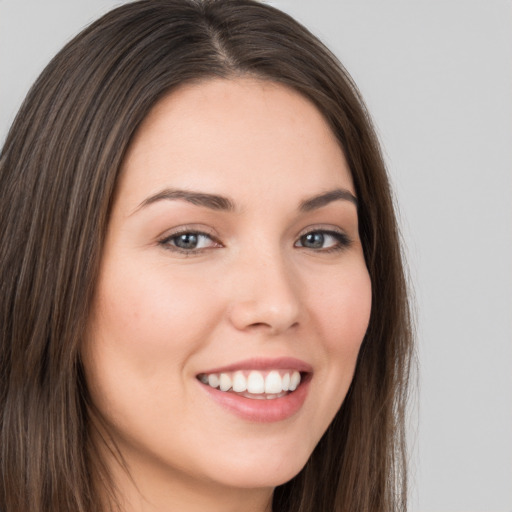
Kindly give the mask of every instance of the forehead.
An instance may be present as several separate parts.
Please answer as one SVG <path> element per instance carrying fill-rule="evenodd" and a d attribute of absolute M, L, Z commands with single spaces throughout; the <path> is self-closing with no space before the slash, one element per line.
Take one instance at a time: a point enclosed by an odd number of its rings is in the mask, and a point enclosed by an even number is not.
<path fill-rule="evenodd" d="M 254 190 L 282 193 L 285 189 L 291 193 L 296 184 L 305 189 L 312 188 L 312 192 L 341 186 L 353 192 L 353 184 L 342 149 L 323 116 L 312 102 L 297 92 L 283 85 L 255 79 L 217 79 L 181 86 L 158 102 L 140 126 L 129 148 L 121 172 L 119 188 L 129 188 L 134 194 L 149 189 L 154 190 L 162 185 L 224 193 L 227 186 L 239 192 Z"/>

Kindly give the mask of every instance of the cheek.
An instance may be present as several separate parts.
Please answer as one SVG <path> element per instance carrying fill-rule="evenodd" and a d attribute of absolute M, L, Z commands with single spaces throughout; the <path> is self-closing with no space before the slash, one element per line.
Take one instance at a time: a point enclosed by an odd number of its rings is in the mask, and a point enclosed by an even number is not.
<path fill-rule="evenodd" d="M 147 266 L 144 272 L 129 267 L 118 264 L 100 277 L 82 354 L 88 384 L 95 403 L 113 423 L 121 424 L 125 415 L 133 413 L 151 416 L 155 410 L 167 411 L 171 406 L 179 411 L 187 397 L 177 393 L 187 375 L 189 358 L 206 343 L 212 322 L 218 317 L 211 301 L 207 302 L 197 291 L 199 284 L 178 276 L 167 277 L 169 273 L 156 266 Z"/>
<path fill-rule="evenodd" d="M 217 317 L 210 300 L 208 306 L 198 293 L 199 283 L 191 283 L 189 279 L 165 272 L 159 265 L 138 265 L 138 269 L 125 265 L 119 257 L 114 265 L 110 266 L 100 277 L 97 288 L 91 316 L 82 349 L 82 358 L 89 389 L 93 402 L 117 435 L 124 439 L 157 438 L 159 434 L 152 429 L 167 422 L 172 423 L 168 418 L 180 418 L 185 414 L 189 400 L 188 388 L 182 384 L 189 374 L 188 364 L 192 355 L 201 348 L 207 340 L 211 321 Z"/>
<path fill-rule="evenodd" d="M 207 295 L 197 293 L 201 283 L 193 282 L 176 272 L 172 273 L 155 266 L 143 272 L 138 269 L 130 269 L 120 266 L 116 272 L 109 272 L 108 279 L 100 280 L 95 306 L 93 323 L 99 337 L 103 338 L 105 343 L 117 345 L 120 351 L 127 354 L 137 354 L 141 362 L 155 357 L 176 359 L 183 347 L 188 353 L 196 348 L 196 344 L 200 344 L 209 328 L 208 318 L 215 318 L 215 303 L 208 300 Z M 201 322 L 196 320 L 201 313 Z M 128 279 L 124 276 L 133 276 Z"/>
<path fill-rule="evenodd" d="M 367 329 L 371 310 L 372 291 L 370 277 L 365 267 L 359 267 L 350 272 L 341 274 L 337 280 L 335 275 L 324 288 L 324 292 L 319 297 L 316 305 L 316 309 L 322 335 L 328 352 L 332 354 L 345 354 L 352 357 L 356 357 Z"/>
<path fill-rule="evenodd" d="M 321 390 L 321 399 L 326 412 L 323 427 L 326 428 L 341 405 L 352 381 L 360 348 L 367 329 L 370 316 L 372 291 L 370 279 L 365 265 L 356 265 L 347 272 L 343 270 L 339 275 L 331 275 L 329 282 L 324 283 L 323 291 L 315 302 L 315 326 L 320 335 L 320 339 L 323 349 L 323 371 L 318 376 L 317 384 Z"/>

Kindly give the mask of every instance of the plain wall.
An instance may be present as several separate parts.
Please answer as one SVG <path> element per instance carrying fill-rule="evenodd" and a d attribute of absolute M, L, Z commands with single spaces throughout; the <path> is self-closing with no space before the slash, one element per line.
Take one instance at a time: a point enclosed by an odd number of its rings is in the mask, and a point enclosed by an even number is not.
<path fill-rule="evenodd" d="M 512 3 L 507 0 L 386 0 L 276 0 L 271 3 L 295 16 L 332 48 L 354 77 L 374 117 L 395 187 L 418 315 L 419 409 L 411 415 L 412 510 L 422 512 L 512 512 L 512 204 Z M 38 73 L 68 39 L 100 14 L 123 2 L 104 0 L 0 0 L 0 142 L 4 139 L 15 112 Z"/>

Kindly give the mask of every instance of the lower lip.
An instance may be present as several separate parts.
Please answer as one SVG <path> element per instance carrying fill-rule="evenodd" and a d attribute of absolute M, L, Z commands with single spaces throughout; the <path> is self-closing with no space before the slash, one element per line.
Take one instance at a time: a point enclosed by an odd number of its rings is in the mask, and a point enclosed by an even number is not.
<path fill-rule="evenodd" d="M 213 399 L 219 404 L 241 418 L 245 420 L 253 422 L 266 423 L 282 421 L 291 417 L 299 411 L 304 403 L 308 393 L 310 378 L 303 380 L 296 390 L 280 398 L 268 399 L 250 399 L 231 392 L 224 392 L 204 384 L 198 381 L 198 382 Z"/>

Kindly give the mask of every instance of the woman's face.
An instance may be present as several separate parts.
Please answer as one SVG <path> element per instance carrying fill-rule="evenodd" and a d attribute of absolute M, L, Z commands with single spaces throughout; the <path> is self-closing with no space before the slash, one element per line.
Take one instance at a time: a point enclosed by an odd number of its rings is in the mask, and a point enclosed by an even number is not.
<path fill-rule="evenodd" d="M 359 237 L 354 187 L 344 154 L 322 116 L 309 100 L 281 85 L 249 79 L 226 80 L 218 79 L 181 87 L 159 102 L 141 126 L 126 156 L 114 201 L 90 320 L 82 355 L 91 397 L 136 479 L 170 477 L 175 481 L 239 488 L 271 488 L 286 481 L 299 472 L 340 407 L 352 380 L 358 352 L 370 318 L 371 286 Z"/>

